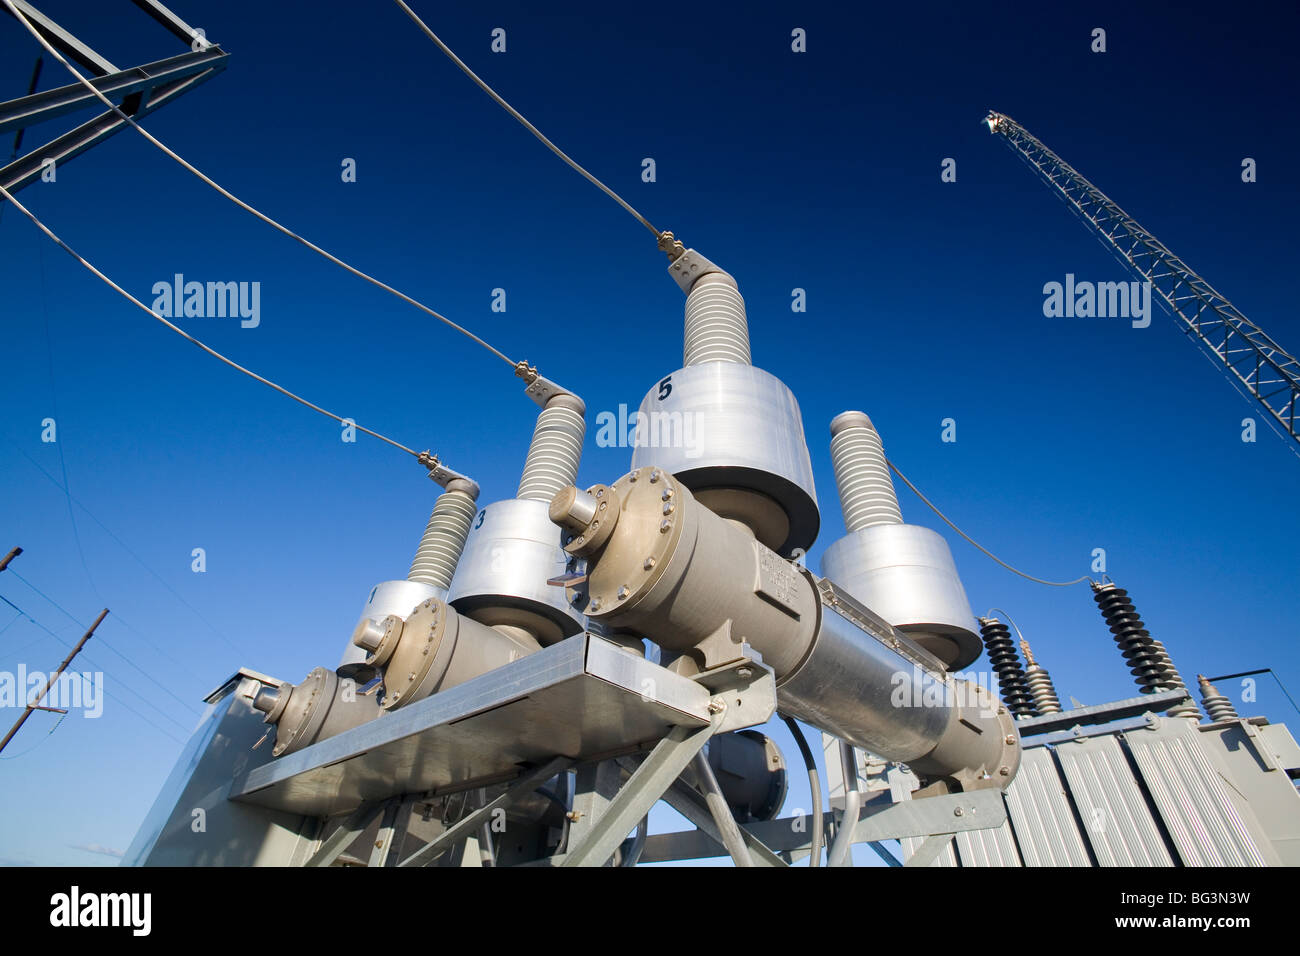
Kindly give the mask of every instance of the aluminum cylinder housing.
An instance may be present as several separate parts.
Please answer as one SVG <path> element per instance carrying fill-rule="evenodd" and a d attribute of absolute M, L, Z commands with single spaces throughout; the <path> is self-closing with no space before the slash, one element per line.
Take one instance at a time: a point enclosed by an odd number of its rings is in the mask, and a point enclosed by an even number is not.
<path fill-rule="evenodd" d="M 943 662 L 949 670 L 957 670 L 974 662 L 983 651 L 979 631 L 946 540 L 929 528 L 904 524 L 876 524 L 851 533 L 829 545 L 821 559 L 822 574 Z"/>
<path fill-rule="evenodd" d="M 620 478 L 612 486 L 596 485 L 585 494 L 572 487 L 551 502 L 551 518 L 574 533 L 565 550 L 588 559 L 587 577 L 572 588 L 574 605 L 595 622 L 646 636 L 682 659 L 670 666 L 677 670 L 708 669 L 733 659 L 741 642 L 750 642 L 779 677 L 799 663 L 816 618 L 816 597 L 793 565 L 759 542 L 745 526 L 711 512 L 677 477 L 658 467 L 647 465 Z"/>
<path fill-rule="evenodd" d="M 1020 762 L 1020 741 L 1010 713 L 992 694 L 977 684 L 944 673 L 937 662 L 907 648 L 907 637 L 895 640 L 886 624 L 864 626 L 870 613 L 849 612 L 850 597 L 838 597 L 838 606 L 824 606 L 814 644 L 803 663 L 778 686 L 778 709 L 881 757 L 904 762 L 922 776 L 955 779 L 964 789 L 1005 788 L 1015 776 Z"/>
<path fill-rule="evenodd" d="M 446 598 L 458 611 L 487 626 L 506 625 L 525 629 L 545 646 L 582 631 L 584 619 L 567 603 L 563 588 L 548 585 L 546 581 L 565 573 L 569 558 L 561 548 L 561 531 L 549 520 L 547 501 L 511 499 L 496 502 L 478 511 Z"/>
<path fill-rule="evenodd" d="M 1011 714 L 985 691 L 948 673 L 941 662 L 846 592 L 775 554 L 739 522 L 715 515 L 672 475 L 652 465 L 584 492 L 572 486 L 557 494 L 550 506 L 550 518 L 572 535 L 565 550 L 587 560 L 587 575 L 572 588 L 575 601 L 594 620 L 641 635 L 678 656 L 667 666 L 686 675 L 719 667 L 737 659 L 744 642 L 776 676 L 777 708 L 886 759 L 904 761 L 928 778 L 969 788 L 1006 787 L 1018 768 L 1020 744 Z"/>
<path fill-rule="evenodd" d="M 390 616 L 382 628 L 370 629 L 359 627 L 355 637 L 356 642 L 368 651 L 367 663 L 384 671 L 384 690 L 383 709 L 389 710 L 409 704 L 460 684 L 539 650 L 541 646 L 529 638 L 488 627 L 460 614 L 452 607 L 438 598 L 431 598 L 415 608 L 404 623 Z"/>
<path fill-rule="evenodd" d="M 265 713 L 264 722 L 276 726 L 276 742 L 273 748 L 274 757 L 293 752 L 378 717 L 381 711 L 376 696 L 360 694 L 355 681 L 337 676 L 334 672 L 319 667 L 312 670 L 299 685 L 264 686 L 254 699 L 254 708 Z"/>
<path fill-rule="evenodd" d="M 820 521 L 811 464 L 798 403 L 790 389 L 776 377 L 758 367 L 730 362 L 707 362 L 677 370 L 650 390 L 639 408 L 632 470 L 654 464 L 676 475 L 708 507 L 724 517 L 735 518 L 749 525 L 764 544 L 786 557 L 796 548 L 806 551 L 817 537 Z"/>
<path fill-rule="evenodd" d="M 417 605 L 432 597 L 446 598 L 445 590 L 422 582 L 405 580 L 394 580 L 380 583 L 372 589 L 356 626 L 360 628 L 365 621 L 379 622 L 392 615 L 403 621 Z M 364 649 L 355 645 L 350 638 L 336 671 L 338 676 L 352 679 L 363 684 L 369 681 L 374 675 L 374 669 L 365 663 L 367 654 Z"/>

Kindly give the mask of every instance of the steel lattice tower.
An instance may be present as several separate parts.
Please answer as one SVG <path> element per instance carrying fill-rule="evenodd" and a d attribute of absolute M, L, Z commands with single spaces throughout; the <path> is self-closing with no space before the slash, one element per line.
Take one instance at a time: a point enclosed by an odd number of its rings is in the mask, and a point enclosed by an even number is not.
<path fill-rule="evenodd" d="M 1001 134 L 1008 146 L 1038 172 L 1076 214 L 1112 248 L 1122 262 L 1151 286 L 1153 294 L 1175 318 L 1184 332 L 1200 345 L 1207 357 L 1264 408 L 1290 439 L 1289 446 L 1300 457 L 1300 435 L 1297 431 L 1297 399 L 1300 394 L 1300 363 L 1115 203 L 1023 127 L 1005 115 L 991 110 L 985 121 L 993 134 Z"/>

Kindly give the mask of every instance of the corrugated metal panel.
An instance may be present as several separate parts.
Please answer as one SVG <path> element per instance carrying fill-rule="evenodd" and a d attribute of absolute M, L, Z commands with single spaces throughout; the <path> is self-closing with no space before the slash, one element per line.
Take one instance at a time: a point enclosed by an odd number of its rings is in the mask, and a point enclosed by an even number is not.
<path fill-rule="evenodd" d="M 1066 788 L 1059 775 L 1051 752 L 1046 747 L 1034 747 L 1024 751 L 1019 772 L 1006 793 L 1009 823 L 1013 826 L 1025 866 L 1091 866 L 1092 862 L 1066 796 Z"/>
<path fill-rule="evenodd" d="M 1165 718 L 1154 728 L 1128 732 L 1122 735 L 1130 750 L 1174 843 L 1183 864 L 1189 866 L 1264 866 L 1265 861 L 1246 824 L 1225 793 L 1221 780 L 1204 751 L 1196 725 L 1185 718 Z"/>
<path fill-rule="evenodd" d="M 1021 860 L 1011 828 L 1010 822 L 1008 821 L 995 828 L 967 831 L 958 834 L 955 838 L 960 865 L 965 867 L 974 866 L 1016 867 L 1022 865 Z"/>
<path fill-rule="evenodd" d="M 1086 836 L 1101 866 L 1173 866 L 1174 862 L 1118 741 L 1108 736 L 1061 743 L 1056 750 L 1072 796 L 1082 819 Z"/>

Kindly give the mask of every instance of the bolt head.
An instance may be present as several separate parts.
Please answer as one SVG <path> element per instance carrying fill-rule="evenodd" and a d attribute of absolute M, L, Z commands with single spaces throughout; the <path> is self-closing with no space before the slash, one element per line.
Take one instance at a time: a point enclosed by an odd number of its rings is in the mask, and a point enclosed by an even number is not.
<path fill-rule="evenodd" d="M 748 679 L 752 674 L 752 670 L 747 667 L 742 667 L 737 670 L 737 676 L 743 679 Z"/>
<path fill-rule="evenodd" d="M 956 807 L 953 812 L 955 816 L 959 817 L 964 815 L 964 809 L 961 807 Z"/>
<path fill-rule="evenodd" d="M 668 502 L 663 505 L 662 512 L 665 515 L 671 515 L 675 509 L 674 503 Z"/>
<path fill-rule="evenodd" d="M 667 533 L 671 528 L 672 524 L 670 520 L 664 519 L 660 524 L 659 529 L 661 533 Z"/>
<path fill-rule="evenodd" d="M 1016 741 L 1015 735 L 1011 734 L 1007 734 L 1004 738 L 1004 742 L 1008 745 L 1014 745 Z"/>
<path fill-rule="evenodd" d="M 657 562 L 655 556 L 648 556 L 643 563 L 643 569 L 648 571 L 654 568 Z"/>
<path fill-rule="evenodd" d="M 1004 766 L 999 768 L 999 775 L 1004 776 L 1009 776 L 1010 772 L 1009 767 Z"/>
<path fill-rule="evenodd" d="M 662 474 L 657 470 L 653 470 L 650 476 L 650 481 L 654 483 L 658 482 Z"/>
<path fill-rule="evenodd" d="M 624 600 L 630 595 L 631 591 L 627 585 L 623 585 L 618 589 L 617 595 L 620 600 Z"/>

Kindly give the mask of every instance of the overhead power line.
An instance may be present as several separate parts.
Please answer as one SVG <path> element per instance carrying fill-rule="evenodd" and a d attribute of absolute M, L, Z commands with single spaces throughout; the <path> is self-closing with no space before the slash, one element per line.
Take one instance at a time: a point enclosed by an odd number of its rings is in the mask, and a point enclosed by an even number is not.
<path fill-rule="evenodd" d="M 65 67 L 76 80 L 114 113 L 162 152 L 230 201 L 278 231 L 350 273 L 412 305 L 478 344 L 514 368 L 517 373 L 528 368 L 525 362 L 517 362 L 469 330 L 410 296 L 357 268 L 308 240 L 238 197 L 201 171 L 140 126 L 132 117 L 125 113 L 64 58 L 32 25 L 10 0 L 0 0 L 9 11 L 48 52 Z"/>
<path fill-rule="evenodd" d="M 407 15 L 444 54 L 486 93 L 558 157 L 617 203 L 658 237 L 664 236 L 650 221 L 610 188 L 566 154 L 466 65 L 427 25 L 403 0 L 396 0 L 397 4 Z"/>
<path fill-rule="evenodd" d="M 245 653 L 190 603 L 156 571 L 93 513 L 79 498 L 70 495 L 72 501 L 111 538 L 215 635 L 231 649 L 240 654 Z M 6 441 L 61 491 L 65 490 L 64 486 L 19 445 L 6 437 Z M 117 619 L 121 620 L 120 615 L 114 615 Z"/>
<path fill-rule="evenodd" d="M 1033 576 L 1021 571 L 1004 561 L 972 538 L 954 523 L 916 487 L 893 463 L 887 459 L 888 466 L 907 486 L 926 505 L 942 520 L 959 535 L 978 550 L 1004 568 L 1028 580 L 1045 585 L 1056 587 L 1066 587 L 1090 580 L 1087 575 L 1068 581 L 1059 582 L 1047 580 Z"/>
<path fill-rule="evenodd" d="M 101 636 L 99 643 L 114 653 L 192 714 L 198 716 L 199 712 L 192 704 L 182 699 L 167 687 L 166 683 L 154 677 L 117 649 Z M 84 628 L 85 624 L 74 616 L 61 605 L 14 570 L 13 575 L 25 585 L 75 624 Z M 159 648 L 141 634 L 136 633 L 143 639 L 158 653 L 164 654 Z"/>
<path fill-rule="evenodd" d="M 335 414 L 309 401 L 268 379 L 240 365 L 158 314 L 91 264 L 48 228 L 44 223 L 22 204 L 4 187 L 0 185 L 0 195 L 9 201 L 39 229 L 89 271 L 115 291 L 148 315 L 205 352 L 227 365 L 301 404 L 344 425 L 350 425 L 418 459 L 422 456 L 411 448 L 384 435 Z"/>
<path fill-rule="evenodd" d="M 184 744 L 185 741 L 177 737 L 132 707 L 105 687 L 103 688 L 105 695 L 142 720 L 177 743 Z M 72 647 L 73 645 L 21 608 L 8 599 L 0 595 L 0 600 L 18 612 L 25 618 L 65 647 Z M 168 720 L 188 733 L 189 729 L 152 703 L 142 695 L 123 683 L 123 687 L 130 691 Z M 99 671 L 108 674 L 107 670 L 83 653 L 83 658 Z"/>

